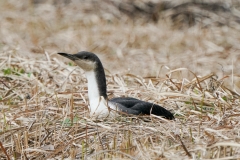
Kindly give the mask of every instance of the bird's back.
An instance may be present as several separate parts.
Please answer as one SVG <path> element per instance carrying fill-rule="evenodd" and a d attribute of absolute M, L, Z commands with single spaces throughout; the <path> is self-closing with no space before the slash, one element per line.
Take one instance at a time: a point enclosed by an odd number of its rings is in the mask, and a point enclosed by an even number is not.
<path fill-rule="evenodd" d="M 143 115 L 147 114 L 146 115 L 154 114 L 155 115 L 164 117 L 168 119 L 174 119 L 174 117 L 172 113 L 164 108 L 156 104 L 139 100 L 134 98 L 128 97 L 117 97 L 119 98 L 114 98 L 109 101 L 111 103 L 115 104 L 120 111 L 130 114 L 137 115 L 143 114 Z"/>

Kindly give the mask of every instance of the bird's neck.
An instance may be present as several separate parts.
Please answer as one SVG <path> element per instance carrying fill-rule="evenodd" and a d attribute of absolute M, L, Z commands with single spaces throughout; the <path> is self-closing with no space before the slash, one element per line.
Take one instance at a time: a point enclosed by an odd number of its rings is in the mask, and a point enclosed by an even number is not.
<path fill-rule="evenodd" d="M 96 100 L 101 98 L 101 97 L 107 100 L 107 93 L 106 82 L 105 73 L 101 63 L 99 65 L 97 62 L 97 66 L 94 70 L 88 71 L 85 72 L 88 82 L 88 94 L 90 103 L 91 105 L 92 101 L 96 101 Z"/>

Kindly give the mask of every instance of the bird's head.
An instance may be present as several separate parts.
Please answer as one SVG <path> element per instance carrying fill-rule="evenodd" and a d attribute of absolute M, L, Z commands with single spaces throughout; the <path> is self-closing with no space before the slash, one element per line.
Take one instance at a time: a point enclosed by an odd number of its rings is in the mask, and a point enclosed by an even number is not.
<path fill-rule="evenodd" d="M 99 58 L 93 53 L 84 51 L 82 51 L 80 52 L 75 54 L 61 53 L 57 53 L 60 55 L 69 59 L 73 61 L 81 68 L 85 71 L 91 71 L 95 69 L 98 62 L 100 62 Z"/>

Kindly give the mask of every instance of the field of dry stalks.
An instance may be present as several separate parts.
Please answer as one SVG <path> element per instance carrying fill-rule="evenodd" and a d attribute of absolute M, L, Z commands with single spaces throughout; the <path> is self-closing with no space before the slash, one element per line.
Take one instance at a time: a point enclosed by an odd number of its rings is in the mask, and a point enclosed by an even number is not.
<path fill-rule="evenodd" d="M 239 106 L 240 78 L 239 60 L 240 56 L 240 2 L 215 0 L 206 2 L 215 3 L 211 8 L 204 4 L 193 4 L 186 0 L 177 0 L 173 2 L 161 1 L 148 2 L 143 0 L 134 2 L 109 0 L 98 1 L 58 0 L 47 1 L 31 0 L 26 1 L 0 0 L 0 7 L 0 159 L 128 159 L 141 160 L 164 159 L 240 159 L 240 110 Z M 83 50 L 94 52 L 99 56 L 106 70 L 109 97 L 128 96 L 156 103 L 163 106 L 174 114 L 176 120 L 167 120 L 153 115 L 149 116 L 122 116 L 112 119 L 92 120 L 88 112 L 87 82 L 82 70 L 69 61 L 57 55 L 57 52 L 75 53 Z M 223 2 L 222 7 L 215 7 L 219 2 Z"/>

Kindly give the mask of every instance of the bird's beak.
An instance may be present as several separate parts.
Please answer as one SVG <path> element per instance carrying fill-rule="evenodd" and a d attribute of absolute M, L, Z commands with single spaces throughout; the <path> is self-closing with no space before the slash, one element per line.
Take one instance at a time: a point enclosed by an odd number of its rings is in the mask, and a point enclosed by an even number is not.
<path fill-rule="evenodd" d="M 65 53 L 58 53 L 58 54 L 71 60 L 74 61 L 78 59 L 77 57 L 71 54 Z"/>

